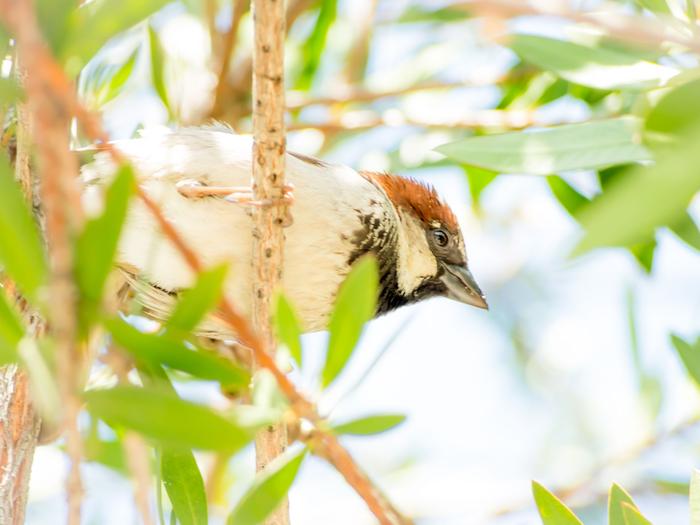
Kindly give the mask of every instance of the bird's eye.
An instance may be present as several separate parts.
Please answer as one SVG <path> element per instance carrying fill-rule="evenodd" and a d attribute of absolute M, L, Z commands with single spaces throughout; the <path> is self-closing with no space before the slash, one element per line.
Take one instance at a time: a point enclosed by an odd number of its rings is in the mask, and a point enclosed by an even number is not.
<path fill-rule="evenodd" d="M 433 238 L 436 244 L 440 247 L 446 247 L 449 242 L 449 236 L 444 230 L 440 229 L 436 229 L 432 231 Z"/>

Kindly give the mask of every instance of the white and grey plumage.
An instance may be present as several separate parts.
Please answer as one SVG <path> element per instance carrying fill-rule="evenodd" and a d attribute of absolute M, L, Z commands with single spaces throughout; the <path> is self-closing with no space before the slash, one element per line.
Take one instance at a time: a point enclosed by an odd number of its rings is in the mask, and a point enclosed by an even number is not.
<path fill-rule="evenodd" d="M 353 263 L 363 253 L 374 252 L 379 260 L 381 291 L 378 314 L 430 296 L 443 295 L 480 307 L 487 307 L 482 294 L 468 270 L 462 237 L 453 215 L 430 187 L 393 175 L 362 172 L 289 152 L 286 158 L 286 179 L 294 187 L 293 224 L 284 230 L 286 238 L 282 288 L 296 308 L 306 331 L 324 329 L 338 288 Z M 245 186 L 251 183 L 251 138 L 215 128 L 186 128 L 175 131 L 144 134 L 141 138 L 114 143 L 134 165 L 142 188 L 159 203 L 164 213 L 207 267 L 227 260 L 231 267 L 224 291 L 245 315 L 250 313 L 252 222 L 246 208 L 216 197 L 191 198 L 181 195 L 175 184 L 187 179 L 209 186 Z M 179 253 L 163 235 L 147 209 L 139 201 L 132 202 L 118 251 L 118 261 L 148 313 L 159 319 L 167 315 L 178 291 L 193 284 L 193 275 Z M 93 162 L 83 167 L 88 205 L 114 172 L 114 166 L 105 153 L 98 153 Z M 199 329 L 211 335 L 229 335 L 215 316 Z"/>

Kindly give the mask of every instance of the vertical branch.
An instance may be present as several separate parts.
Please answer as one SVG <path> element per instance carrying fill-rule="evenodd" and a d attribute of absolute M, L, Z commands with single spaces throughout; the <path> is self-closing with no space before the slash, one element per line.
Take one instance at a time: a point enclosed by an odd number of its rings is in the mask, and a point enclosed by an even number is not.
<path fill-rule="evenodd" d="M 285 138 L 284 115 L 285 108 L 283 75 L 284 57 L 285 15 L 284 2 L 280 0 L 253 0 L 254 33 L 253 70 L 253 124 L 254 134 L 253 157 L 253 187 L 256 199 L 276 203 L 281 202 L 284 182 Z M 276 346 L 270 322 L 271 305 L 273 293 L 281 282 L 283 257 L 284 234 L 283 229 L 285 209 L 281 206 L 258 207 L 254 213 L 253 252 L 253 324 L 263 341 L 264 349 L 272 354 Z M 287 433 L 284 424 L 279 424 L 262 431 L 256 438 L 256 469 L 261 470 L 272 460 L 283 452 L 287 445 Z M 288 503 L 286 499 L 266 521 L 267 525 L 284 525 L 289 523 Z"/>

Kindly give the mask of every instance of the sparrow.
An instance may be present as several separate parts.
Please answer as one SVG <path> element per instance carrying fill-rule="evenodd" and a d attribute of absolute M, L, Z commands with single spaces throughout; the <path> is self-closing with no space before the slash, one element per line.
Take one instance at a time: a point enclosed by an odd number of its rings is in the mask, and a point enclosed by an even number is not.
<path fill-rule="evenodd" d="M 285 179 L 293 187 L 292 224 L 285 229 L 284 263 L 281 289 L 294 306 L 304 331 L 325 330 L 338 288 L 358 258 L 372 252 L 379 267 L 379 293 L 376 315 L 438 295 L 487 310 L 487 301 L 469 269 L 463 237 L 454 214 L 430 185 L 393 174 L 363 171 L 287 151 Z M 113 143 L 132 164 L 141 188 L 160 205 L 163 213 L 207 267 L 226 262 L 230 267 L 223 291 L 245 316 L 251 312 L 252 219 L 249 208 L 222 196 L 238 187 L 249 187 L 251 180 L 252 138 L 219 128 L 190 127 L 175 130 L 143 133 L 141 137 Z M 132 199 L 118 247 L 117 264 L 124 279 L 133 290 L 146 315 L 158 320 L 166 319 L 180 292 L 193 284 L 196 276 L 141 202 Z M 94 208 L 117 167 L 106 152 L 96 152 L 93 161 L 82 167 L 87 208 Z M 218 339 L 232 337 L 230 331 L 214 312 L 197 330 L 199 334 Z"/>

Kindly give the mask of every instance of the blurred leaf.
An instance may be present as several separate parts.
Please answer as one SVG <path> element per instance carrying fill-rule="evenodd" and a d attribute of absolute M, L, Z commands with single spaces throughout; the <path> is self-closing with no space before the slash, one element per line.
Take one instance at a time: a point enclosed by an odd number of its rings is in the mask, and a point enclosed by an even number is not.
<path fill-rule="evenodd" d="M 148 31 L 152 82 L 155 90 L 170 115 L 172 113 L 167 90 L 167 86 L 165 80 L 165 51 L 155 30 L 149 24 Z"/>
<path fill-rule="evenodd" d="M 690 521 L 691 525 L 700 525 L 700 470 L 696 469 L 693 469 L 691 476 L 689 491 L 689 502 L 691 519 Z"/>
<path fill-rule="evenodd" d="M 227 525 L 257 525 L 262 523 L 280 504 L 289 490 L 297 474 L 307 450 L 303 449 L 295 454 L 287 454 L 280 456 L 271 462 L 264 470 L 257 474 L 253 484 L 240 500 L 227 519 Z"/>
<path fill-rule="evenodd" d="M 36 4 L 37 17 L 43 36 L 54 53 L 57 54 L 65 44 L 67 38 L 73 37 L 68 27 L 69 23 L 69 19 L 77 9 L 78 3 L 73 0 L 38 0 Z"/>
<path fill-rule="evenodd" d="M 164 448 L 161 453 L 160 469 L 162 480 L 176 516 L 181 525 L 206 525 L 208 521 L 208 515 L 207 502 L 204 484 L 199 468 L 192 452 L 188 450 L 181 450 L 169 448 Z"/>
<path fill-rule="evenodd" d="M 469 14 L 466 10 L 452 7 L 444 7 L 433 9 L 418 5 L 413 4 L 408 6 L 402 13 L 395 22 L 400 23 L 408 23 L 425 22 L 438 23 L 442 24 L 451 22 L 462 21 L 468 18 Z"/>
<path fill-rule="evenodd" d="M 507 45 L 523 59 L 534 64 L 543 69 L 552 71 L 566 80 L 587 86 L 605 90 L 625 88 L 641 89 L 660 86 L 679 72 L 675 69 L 650 62 L 640 60 L 635 56 L 631 56 L 621 52 L 603 48 L 586 46 L 566 41 L 540 36 L 519 34 L 514 36 Z"/>
<path fill-rule="evenodd" d="M 88 66 L 81 76 L 81 97 L 86 100 L 90 108 L 94 109 L 98 109 L 112 100 L 120 94 L 123 87 L 131 76 L 139 53 L 139 49 L 135 49 L 124 62 L 116 63 L 99 62 L 93 67 Z"/>
<path fill-rule="evenodd" d="M 129 201 L 135 187 L 135 181 L 132 169 L 128 166 L 121 166 L 113 182 L 106 192 L 104 210 L 101 215 L 88 221 L 76 242 L 76 280 L 81 296 L 84 301 L 82 307 L 88 320 L 96 317 L 101 300 L 106 280 L 112 269 L 123 224 L 125 220 Z"/>
<path fill-rule="evenodd" d="M 675 224 L 681 220 L 690 201 L 700 187 L 700 172 L 687 167 L 700 165 L 700 152 L 696 141 L 700 136 L 698 132 L 682 147 L 664 156 L 653 166 L 640 166 L 633 169 L 623 177 L 612 182 L 606 190 L 579 214 L 579 221 L 587 232 L 574 252 L 578 254 L 601 246 L 627 246 L 648 240 L 653 234 L 657 227 Z"/>
<path fill-rule="evenodd" d="M 652 480 L 654 485 L 655 490 L 662 494 L 673 494 L 686 496 L 689 492 L 690 484 L 686 481 L 657 478 Z"/>
<path fill-rule="evenodd" d="M 302 362 L 302 349 L 300 337 L 301 333 L 300 324 L 292 306 L 287 299 L 282 293 L 278 293 L 276 302 L 274 320 L 276 333 L 279 341 L 287 347 L 292 357 L 301 368 Z"/>
<path fill-rule="evenodd" d="M 700 99 L 697 95 L 700 90 L 700 79 L 696 79 L 680 85 L 668 91 L 659 99 L 646 116 L 644 130 L 646 142 L 658 146 L 666 144 L 691 130 L 697 123 L 697 116 L 700 112 Z"/>
<path fill-rule="evenodd" d="M 288 406 L 287 398 L 282 393 L 275 378 L 269 370 L 262 369 L 255 372 L 253 382 L 252 398 L 254 406 L 258 408 L 267 409 L 280 413 Z"/>
<path fill-rule="evenodd" d="M 671 334 L 671 340 L 679 355 L 688 373 L 699 388 L 700 386 L 700 337 L 694 343 L 690 344 L 675 334 Z"/>
<path fill-rule="evenodd" d="M 172 393 L 161 389 L 130 386 L 118 386 L 105 390 L 93 390 L 85 392 L 83 396 L 87 403 L 87 408 L 91 413 L 112 425 L 122 426 L 136 431 L 163 444 L 179 447 L 224 451 L 232 453 L 242 448 L 251 441 L 253 434 L 252 430 L 242 428 L 207 407 L 183 400 Z"/>
<path fill-rule="evenodd" d="M 44 250 L 39 233 L 27 205 L 23 194 L 14 179 L 13 171 L 5 155 L 0 152 L 0 263 L 25 295 L 31 298 L 35 298 L 39 287 L 46 282 L 48 271 Z"/>
<path fill-rule="evenodd" d="M 650 521 L 645 518 L 636 508 L 628 503 L 623 502 L 622 506 L 625 522 L 626 525 L 652 525 Z"/>
<path fill-rule="evenodd" d="M 105 326 L 110 332 L 118 345 L 132 354 L 138 359 L 150 364 L 160 364 L 186 372 L 200 379 L 218 381 L 227 389 L 246 389 L 250 380 L 249 373 L 225 358 L 219 356 L 212 352 L 191 350 L 180 340 L 167 334 L 158 335 L 141 332 L 118 317 L 104 321 Z"/>
<path fill-rule="evenodd" d="M 77 65 L 75 73 L 88 62 L 107 41 L 122 32 L 145 20 L 151 15 L 173 0 L 96 0 L 92 2 L 86 2 L 78 9 L 73 12 L 70 21 L 70 41 L 61 55 L 65 59 L 73 58 Z"/>
<path fill-rule="evenodd" d="M 497 176 L 496 172 L 474 166 L 463 166 L 463 170 L 467 176 L 472 203 L 472 204 L 479 207 L 482 192 L 494 181 Z"/>
<path fill-rule="evenodd" d="M 657 244 L 656 240 L 653 237 L 649 240 L 631 244 L 628 248 L 631 253 L 642 268 L 647 274 L 651 274 L 653 267 L 654 257 Z"/>
<path fill-rule="evenodd" d="M 590 202 L 589 199 L 582 195 L 570 185 L 562 178 L 558 176 L 548 176 L 546 180 L 553 194 L 558 201 L 566 210 L 570 215 L 574 216 L 579 209 L 584 205 Z"/>
<path fill-rule="evenodd" d="M 15 308 L 10 302 L 6 294 L 4 289 L 0 286 L 0 365 L 9 363 L 17 360 L 17 346 L 19 342 L 24 336 L 25 330 L 19 315 Z"/>
<path fill-rule="evenodd" d="M 337 11 L 337 0 L 320 0 L 320 9 L 316 23 L 312 32 L 301 48 L 301 52 L 302 58 L 301 62 L 303 66 L 296 84 L 296 89 L 307 90 L 311 87 L 317 70 L 320 64 L 322 55 L 325 45 L 328 32 L 330 27 L 335 20 Z"/>
<path fill-rule="evenodd" d="M 166 330 L 170 331 L 174 330 L 184 332 L 190 332 L 201 322 L 205 315 L 217 306 L 222 296 L 224 283 L 228 269 L 228 265 L 220 265 L 200 273 L 193 287 L 182 293 L 173 311 L 165 324 Z"/>
<path fill-rule="evenodd" d="M 57 424 L 60 416 L 63 412 L 62 400 L 55 377 L 45 354 L 41 351 L 38 340 L 30 337 L 25 337 L 17 344 L 17 349 L 23 368 L 27 371 L 31 388 L 33 402 L 37 407 L 44 424 L 49 428 Z M 56 355 L 51 347 L 52 355 Z"/>
<path fill-rule="evenodd" d="M 677 236 L 687 244 L 696 250 L 700 250 L 700 231 L 696 223 L 690 215 L 686 212 L 681 216 L 680 220 L 671 225 L 670 228 Z"/>
<path fill-rule="evenodd" d="M 521 173 L 545 175 L 568 170 L 589 169 L 650 159 L 650 154 L 637 140 L 637 121 L 630 118 L 617 118 L 541 129 L 469 138 L 439 146 L 436 150 L 457 162 L 505 173 Z"/>
<path fill-rule="evenodd" d="M 329 339 L 326 360 L 322 375 L 322 382 L 324 387 L 329 385 L 343 369 L 353 352 L 363 330 L 364 324 L 374 316 L 376 310 L 378 283 L 378 268 L 376 260 L 372 255 L 366 255 L 356 262 L 345 280 L 340 286 L 329 324 Z"/>
<path fill-rule="evenodd" d="M 373 435 L 389 431 L 401 424 L 406 420 L 406 416 L 401 414 L 384 414 L 370 416 L 358 419 L 345 423 L 332 426 L 332 430 L 337 434 L 362 435 Z"/>
<path fill-rule="evenodd" d="M 671 13 L 669 6 L 665 0 L 636 0 L 636 3 L 642 7 L 647 9 L 654 13 L 658 13 L 670 15 Z"/>
<path fill-rule="evenodd" d="M 566 507 L 566 505 L 539 483 L 533 481 L 532 485 L 534 497 L 543 525 L 583 525 L 573 512 Z"/>
<path fill-rule="evenodd" d="M 0 76 L 0 105 L 9 105 L 24 99 L 24 92 L 17 82 L 16 78 L 14 76 L 10 77 L 4 77 Z M 0 65 L 3 61 L 3 57 L 0 54 Z"/>
<path fill-rule="evenodd" d="M 123 474 L 128 473 L 128 467 L 125 461 L 123 447 L 122 443 L 116 440 L 107 441 L 101 440 L 86 440 L 84 458 L 90 462 L 95 462 Z"/>
<path fill-rule="evenodd" d="M 636 508 L 636 507 L 631 497 L 623 488 L 616 484 L 613 484 L 610 489 L 608 501 L 608 525 L 626 525 L 622 507 L 622 503 L 627 503 Z"/>

